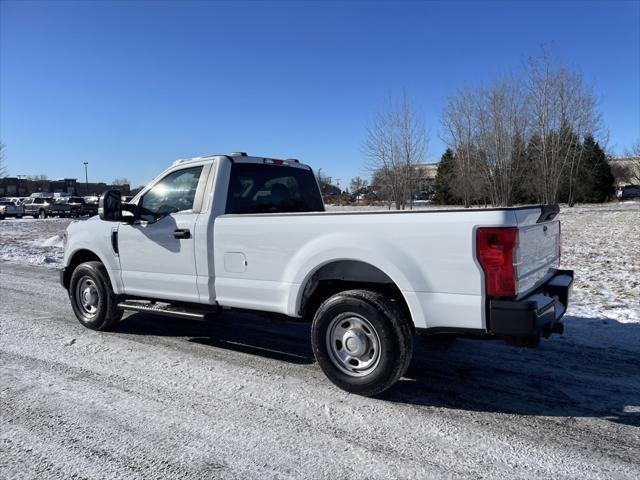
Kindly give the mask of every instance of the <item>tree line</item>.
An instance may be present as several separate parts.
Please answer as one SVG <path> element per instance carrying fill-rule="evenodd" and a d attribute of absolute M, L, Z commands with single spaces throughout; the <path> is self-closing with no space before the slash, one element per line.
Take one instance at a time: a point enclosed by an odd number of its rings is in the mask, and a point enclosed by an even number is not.
<path fill-rule="evenodd" d="M 561 201 L 572 205 L 576 202 L 603 202 L 609 196 L 614 181 L 604 150 L 595 138 L 601 131 L 601 117 L 597 110 L 595 97 L 579 72 L 554 63 L 547 55 L 531 59 L 521 74 L 494 80 L 487 86 L 459 90 L 450 97 L 442 115 L 443 137 L 449 148 L 443 156 L 436 181 L 436 200 L 441 202 L 462 204 L 468 206 L 474 203 L 488 203 L 498 206 L 507 206 L 516 203 L 555 203 Z"/>
<path fill-rule="evenodd" d="M 556 62 L 544 52 L 540 56 L 532 58 L 518 73 L 495 78 L 483 86 L 460 88 L 449 97 L 441 116 L 441 138 L 448 147 L 439 164 L 435 185 L 435 201 L 444 204 L 509 206 L 516 203 L 603 202 L 612 194 L 614 178 L 602 144 L 603 130 L 595 96 L 578 71 Z M 419 165 L 424 162 L 428 141 L 426 130 L 412 103 L 404 95 L 399 102 L 388 101 L 367 128 L 363 148 L 371 178 L 371 188 L 379 199 L 400 210 L 410 206 L 424 180 Z"/>

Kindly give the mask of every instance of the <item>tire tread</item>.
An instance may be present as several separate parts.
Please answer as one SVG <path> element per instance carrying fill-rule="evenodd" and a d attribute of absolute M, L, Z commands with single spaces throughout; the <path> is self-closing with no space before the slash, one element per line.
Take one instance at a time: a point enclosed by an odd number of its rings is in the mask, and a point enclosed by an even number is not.
<path fill-rule="evenodd" d="M 88 324 L 79 318 L 82 324 L 88 328 L 101 331 L 112 329 L 122 318 L 124 311 L 118 308 L 118 300 L 117 296 L 114 292 L 107 272 L 105 266 L 100 261 L 90 261 L 81 264 L 73 271 L 69 287 L 69 293 L 72 304 L 74 301 L 72 292 L 75 287 L 75 279 L 80 273 L 81 268 L 90 270 L 99 280 L 104 291 L 105 301 L 105 310 L 101 321 L 93 325 Z M 76 307 L 74 305 L 74 312 Z"/>
<path fill-rule="evenodd" d="M 382 382 L 362 387 L 354 388 L 352 392 L 367 396 L 375 396 L 385 391 L 398 381 L 406 372 L 411 362 L 413 350 L 413 330 L 405 315 L 399 307 L 381 292 L 362 289 L 353 289 L 340 292 L 326 299 L 317 310 L 313 323 L 316 324 L 326 305 L 335 301 L 336 297 L 348 297 L 360 300 L 372 306 L 382 315 L 388 319 L 397 337 L 400 341 L 399 357 L 391 374 Z"/>

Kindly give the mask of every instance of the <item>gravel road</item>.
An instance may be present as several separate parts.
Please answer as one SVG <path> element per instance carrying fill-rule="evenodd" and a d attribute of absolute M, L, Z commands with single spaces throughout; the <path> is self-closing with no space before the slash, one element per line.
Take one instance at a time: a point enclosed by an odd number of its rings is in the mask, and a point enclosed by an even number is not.
<path fill-rule="evenodd" d="M 324 377 L 311 356 L 308 324 L 278 322 L 261 316 L 227 312 L 207 323 L 132 314 L 113 333 L 97 333 L 79 326 L 52 269 L 0 263 L 0 478 L 181 478 L 302 478 L 306 479 L 379 478 L 640 478 L 640 349 L 640 324 L 597 318 L 567 316 L 567 334 L 544 342 L 535 350 L 508 347 L 499 342 L 458 339 L 449 343 L 428 343 L 416 338 L 416 355 L 405 379 L 378 400 L 349 395 L 333 387 Z M 595 332 L 601 323 L 602 337 L 584 334 L 586 324 Z"/>

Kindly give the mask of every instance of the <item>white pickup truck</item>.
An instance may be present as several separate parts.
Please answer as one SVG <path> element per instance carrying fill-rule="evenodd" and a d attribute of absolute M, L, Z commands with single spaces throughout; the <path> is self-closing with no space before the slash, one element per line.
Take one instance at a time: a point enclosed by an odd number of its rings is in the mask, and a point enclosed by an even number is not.
<path fill-rule="evenodd" d="M 100 198 L 99 216 L 68 226 L 61 283 L 68 292 L 74 313 L 83 326 L 100 331 L 115 327 L 126 310 L 203 320 L 223 308 L 258 310 L 312 321 L 311 342 L 318 364 L 333 383 L 347 391 L 363 395 L 375 395 L 390 387 L 406 372 L 412 356 L 413 335 L 457 334 L 491 336 L 526 345 L 536 345 L 541 337 L 563 332 L 560 320 L 566 310 L 574 272 L 558 269 L 560 256 L 560 229 L 557 205 L 511 208 L 362 212 L 326 212 L 312 168 L 295 160 L 279 160 L 236 153 L 178 160 L 141 191 L 129 204 L 121 204 L 119 191 L 108 191 Z"/>

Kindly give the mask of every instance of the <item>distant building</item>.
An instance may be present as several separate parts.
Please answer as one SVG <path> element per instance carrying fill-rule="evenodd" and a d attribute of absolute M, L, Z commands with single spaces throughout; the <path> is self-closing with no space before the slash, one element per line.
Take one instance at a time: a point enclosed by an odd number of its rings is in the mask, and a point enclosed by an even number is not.
<path fill-rule="evenodd" d="M 636 185 L 640 183 L 640 157 L 614 157 L 609 159 L 611 170 L 615 180 L 615 186 L 619 188 L 629 185 Z"/>
<path fill-rule="evenodd" d="M 416 186 L 418 192 L 432 192 L 434 187 L 437 172 L 439 163 L 419 163 L 413 166 L 416 172 Z"/>
<path fill-rule="evenodd" d="M 123 195 L 130 195 L 130 187 L 128 184 L 115 186 L 100 182 L 86 184 L 74 178 L 68 178 L 56 180 L 31 180 L 14 177 L 0 178 L 0 197 L 27 197 L 35 193 L 44 193 L 77 195 L 81 196 L 100 195 L 105 191 L 111 189 L 120 190 Z"/>

